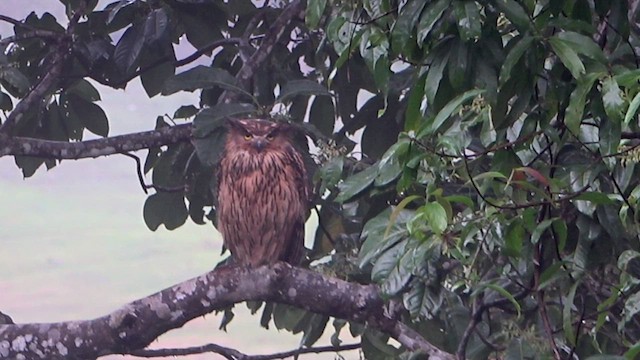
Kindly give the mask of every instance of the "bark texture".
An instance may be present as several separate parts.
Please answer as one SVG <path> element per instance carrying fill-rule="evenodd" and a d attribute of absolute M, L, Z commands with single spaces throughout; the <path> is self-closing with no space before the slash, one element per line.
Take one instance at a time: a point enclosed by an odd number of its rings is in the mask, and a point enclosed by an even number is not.
<path fill-rule="evenodd" d="M 429 354 L 431 359 L 454 359 L 452 355 L 441 351 L 398 320 L 394 314 L 380 297 L 376 286 L 356 284 L 333 278 L 308 270 L 292 267 L 284 263 L 252 269 L 241 267 L 230 267 L 217 269 L 128 304 L 110 314 L 91 320 L 41 324 L 26 324 L 0 325 L 0 359 L 93 359 L 110 354 L 127 354 L 146 347 L 160 335 L 172 329 L 179 328 L 192 319 L 239 302 L 250 300 L 278 302 L 300 307 L 314 312 L 370 325 L 388 334 L 411 350 L 421 350 Z"/>

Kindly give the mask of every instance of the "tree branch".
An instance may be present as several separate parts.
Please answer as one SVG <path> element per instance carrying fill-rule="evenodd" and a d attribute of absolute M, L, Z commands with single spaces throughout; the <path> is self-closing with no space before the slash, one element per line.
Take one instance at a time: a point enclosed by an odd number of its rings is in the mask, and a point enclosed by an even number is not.
<path fill-rule="evenodd" d="M 9 134 L 17 123 L 21 121 L 26 111 L 34 106 L 36 102 L 41 101 L 57 82 L 60 76 L 66 59 L 69 55 L 71 46 L 73 33 L 80 18 L 84 13 L 85 8 L 84 3 L 80 3 L 79 7 L 70 20 L 66 33 L 63 39 L 59 41 L 53 53 L 50 65 L 45 74 L 34 88 L 18 103 L 13 111 L 8 116 L 5 122 L 0 125 L 0 133 Z M 1 18 L 6 21 L 8 19 Z"/>
<path fill-rule="evenodd" d="M 242 67 L 236 75 L 240 88 L 247 89 L 249 81 L 254 75 L 255 70 L 262 64 L 272 51 L 274 46 L 280 39 L 289 23 L 304 10 L 304 3 L 299 0 L 294 0 L 284 9 L 265 34 L 264 40 L 248 60 L 244 63 Z M 230 103 L 236 101 L 237 93 L 225 91 L 221 97 L 221 103 Z"/>
<path fill-rule="evenodd" d="M 390 313 L 375 285 L 362 285 L 328 277 L 312 271 L 279 263 L 273 266 L 265 266 L 254 269 L 239 267 L 226 267 L 217 269 L 126 305 L 110 314 L 91 320 L 41 324 L 0 325 L 0 359 L 18 358 L 79 359 L 95 358 L 110 354 L 128 354 L 145 348 L 160 335 L 172 329 L 178 328 L 193 319 L 242 301 L 272 301 L 299 307 L 314 312 L 361 323 L 365 323 L 390 335 L 411 351 L 422 351 L 430 355 L 430 359 L 441 359 L 452 360 L 453 356 L 438 349 Z"/>
<path fill-rule="evenodd" d="M 22 137 L 11 137 L 0 133 L 0 157 L 10 155 L 33 156 L 59 160 L 66 159 L 97 158 L 97 157 L 129 152 L 144 149 L 183 142 L 191 140 L 191 123 L 162 128 L 156 130 L 123 135 L 99 139 L 76 142 L 55 141 Z"/>
<path fill-rule="evenodd" d="M 302 354 L 347 351 L 361 348 L 361 344 L 357 343 L 355 344 L 341 345 L 336 347 L 332 346 L 328 346 L 305 348 L 265 355 L 247 355 L 237 350 L 215 344 L 209 344 L 196 347 L 168 349 L 140 350 L 131 352 L 130 355 L 146 358 L 177 356 L 181 356 L 205 353 L 210 352 L 216 353 L 228 359 L 235 360 L 270 360 L 283 359 Z"/>

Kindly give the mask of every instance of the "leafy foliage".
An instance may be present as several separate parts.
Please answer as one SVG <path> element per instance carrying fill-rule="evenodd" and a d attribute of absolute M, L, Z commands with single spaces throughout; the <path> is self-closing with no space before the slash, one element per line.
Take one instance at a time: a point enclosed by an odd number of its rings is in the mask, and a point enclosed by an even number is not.
<path fill-rule="evenodd" d="M 315 142 L 315 180 L 320 224 L 310 256 L 316 269 L 353 281 L 378 284 L 386 300 L 403 305 L 403 317 L 428 340 L 447 352 L 470 358 L 583 358 L 622 355 L 633 359 L 640 343 L 639 199 L 640 77 L 637 50 L 640 45 L 637 1 L 541 0 L 405 0 L 308 0 L 303 19 L 286 26 L 287 41 L 275 42 L 266 63 L 245 80 L 242 71 L 284 9 L 257 6 L 251 1 L 120 0 L 96 11 L 92 1 L 69 41 L 59 21 L 49 14 L 26 17 L 27 27 L 15 26 L 16 41 L 0 54 L 0 109 L 8 113 L 46 75 L 43 65 L 53 61 L 50 44 L 71 41 L 71 55 L 65 63 L 65 75 L 36 105 L 27 110 L 11 135 L 61 141 L 82 141 L 86 130 L 107 137 L 110 123 L 97 103 L 100 98 L 95 82 L 119 89 L 138 76 L 149 96 L 169 96 L 179 91 L 200 91 L 200 105 L 179 107 L 171 121 L 193 122 L 194 142 L 150 149 L 143 171 L 151 173 L 156 191 L 144 204 L 144 218 L 150 229 L 176 229 L 188 219 L 200 224 L 215 220 L 214 171 L 224 140 L 224 119 L 229 116 L 266 116 L 299 124 Z M 303 334 L 302 345 L 313 345 L 330 319 L 282 305 L 264 304 L 261 323 Z M 365 325 L 349 324 L 353 334 L 361 337 L 366 358 L 418 357 Z M 175 45 L 184 39 L 212 60 L 210 65 L 176 70 L 190 62 L 176 59 Z M 16 157 L 16 163 L 28 178 L 42 165 L 55 166 L 54 159 Z M 336 344 L 344 324 L 334 320 Z M 35 29 L 46 31 L 48 37 L 26 36 Z M 159 117 L 156 129 L 173 126 Z M 76 1 L 63 1 L 69 10 L 77 9 Z M 248 304 L 257 312 L 261 304 Z"/>

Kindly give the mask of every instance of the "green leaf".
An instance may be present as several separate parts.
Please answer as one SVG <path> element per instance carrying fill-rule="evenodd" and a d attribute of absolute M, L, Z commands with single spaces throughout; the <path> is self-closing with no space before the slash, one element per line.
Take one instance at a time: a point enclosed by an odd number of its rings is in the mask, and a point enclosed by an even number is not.
<path fill-rule="evenodd" d="M 0 66 L 0 79 L 5 81 L 17 90 L 19 95 L 25 94 L 29 89 L 30 83 L 27 77 L 18 69 L 14 67 L 10 66 Z M 11 91 L 8 92 L 12 93 Z"/>
<path fill-rule="evenodd" d="M 191 117 L 197 114 L 199 110 L 198 108 L 193 105 L 183 105 L 174 112 L 173 118 L 176 119 L 182 119 Z"/>
<path fill-rule="evenodd" d="M 127 74 L 133 70 L 140 56 L 144 43 L 144 36 L 139 26 L 131 25 L 124 33 L 116 45 L 113 57 L 116 64 L 122 73 Z"/>
<path fill-rule="evenodd" d="M 439 130 L 442 125 L 462 104 L 475 97 L 479 95 L 484 93 L 484 89 L 474 89 L 465 92 L 455 98 L 445 105 L 435 117 L 432 122 L 426 122 L 425 125 L 416 138 L 422 138 L 425 136 L 430 135 L 434 133 Z"/>
<path fill-rule="evenodd" d="M 402 140 L 392 145 L 385 153 L 382 157 L 378 165 L 379 172 L 375 180 L 375 186 L 383 186 L 388 184 L 399 177 L 403 169 L 400 163 L 400 159 L 409 151 L 410 142 Z"/>
<path fill-rule="evenodd" d="M 482 30 L 482 23 L 480 13 L 480 9 L 475 1 L 456 1 L 454 4 L 454 13 L 456 17 L 458 30 L 461 37 L 464 42 L 480 38 Z"/>
<path fill-rule="evenodd" d="M 640 92 L 634 96 L 634 97 L 629 106 L 625 115 L 624 122 L 627 127 L 630 123 L 632 119 L 636 118 L 636 115 L 640 106 Z"/>
<path fill-rule="evenodd" d="M 435 51 L 435 54 L 431 62 L 431 64 L 428 70 L 424 86 L 424 92 L 430 105 L 434 105 L 436 95 L 440 86 L 440 83 L 444 75 L 444 70 L 448 62 L 450 52 L 443 48 Z"/>
<path fill-rule="evenodd" d="M 144 204 L 143 215 L 146 224 L 150 230 L 155 231 L 160 225 L 164 224 L 167 230 L 173 230 L 184 224 L 188 216 L 188 212 L 184 200 L 182 192 L 159 192 L 148 197 Z"/>
<path fill-rule="evenodd" d="M 320 132 L 326 136 L 330 136 L 333 134 L 336 116 L 335 113 L 335 107 L 332 98 L 327 96 L 316 96 L 309 111 L 309 122 L 317 128 Z"/>
<path fill-rule="evenodd" d="M 109 123 L 106 115 L 102 108 L 92 102 L 85 100 L 85 99 L 74 94 L 70 94 L 68 98 L 71 109 L 82 122 L 86 128 L 88 130 L 97 135 L 105 137 L 108 136 L 109 128 Z"/>
<path fill-rule="evenodd" d="M 537 244 L 539 240 L 542 235 L 552 224 L 555 220 L 556 219 L 546 219 L 538 224 L 534 230 L 531 236 L 531 243 L 533 244 Z"/>
<path fill-rule="evenodd" d="M 169 22 L 165 8 L 160 7 L 149 12 L 145 21 L 143 37 L 146 44 L 154 44 L 159 41 L 163 39 L 167 36 L 167 31 Z"/>
<path fill-rule="evenodd" d="M 524 227 L 520 221 L 513 221 L 508 227 L 505 236 L 505 247 L 504 252 L 507 256 L 516 257 L 520 257 L 522 250 L 525 237 L 525 231 Z"/>
<path fill-rule="evenodd" d="M 499 81 L 501 85 L 506 83 L 512 75 L 514 67 L 519 61 L 527 50 L 531 49 L 531 45 L 535 38 L 530 36 L 526 36 L 521 38 L 515 38 L 510 41 L 509 45 L 511 45 L 511 42 L 516 42 L 510 50 L 505 59 L 500 72 Z"/>
<path fill-rule="evenodd" d="M 196 138 L 203 137 L 216 130 L 223 125 L 223 120 L 229 117 L 246 114 L 250 114 L 256 110 L 252 104 L 240 103 L 221 103 L 208 108 L 206 108 L 199 112 L 194 119 L 193 123 L 194 123 L 193 133 Z"/>
<path fill-rule="evenodd" d="M 143 72 L 140 76 L 141 82 L 145 91 L 150 98 L 160 93 L 163 89 L 165 82 L 175 74 L 175 67 L 172 63 L 167 61 L 148 70 Z"/>
<path fill-rule="evenodd" d="M 531 25 L 530 19 L 528 15 L 525 10 L 519 2 L 512 0 L 498 0 L 493 2 L 518 29 L 522 34 L 528 31 Z"/>
<path fill-rule="evenodd" d="M 564 302 L 563 311 L 562 310 L 563 320 L 563 326 L 565 338 L 572 346 L 576 346 L 577 340 L 575 331 L 573 325 L 574 316 L 572 316 L 571 310 L 574 305 L 574 300 L 577 288 L 580 282 L 575 282 L 571 287 Z"/>
<path fill-rule="evenodd" d="M 436 202 L 426 203 L 421 209 L 421 212 L 425 217 L 432 230 L 435 234 L 440 235 L 445 231 L 448 225 L 447 213 L 446 212 L 442 205 Z"/>
<path fill-rule="evenodd" d="M 422 198 L 417 195 L 410 195 L 399 202 L 397 206 L 393 207 L 393 210 L 389 218 L 387 226 L 384 233 L 383 238 L 387 238 L 391 229 L 396 223 L 398 216 L 401 212 L 405 210 L 406 206 L 415 200 Z"/>
<path fill-rule="evenodd" d="M 606 117 L 601 120 L 601 122 L 598 133 L 599 137 L 600 153 L 602 155 L 609 155 L 617 153 L 621 139 L 622 131 L 622 122 L 611 117 Z M 615 165 L 616 161 L 613 159 L 604 159 L 606 160 L 610 160 L 610 164 Z"/>
<path fill-rule="evenodd" d="M 400 53 L 405 51 L 414 33 L 413 31 L 417 24 L 416 24 L 421 13 L 427 2 L 425 1 L 408 1 L 405 6 L 403 6 L 397 19 L 391 31 L 391 47 L 395 53 Z"/>
<path fill-rule="evenodd" d="M 0 110 L 9 111 L 13 110 L 13 103 L 10 96 L 3 92 L 0 92 Z"/>
<path fill-rule="evenodd" d="M 361 237 L 364 241 L 360 249 L 358 264 L 361 268 L 370 263 L 382 253 L 400 241 L 408 237 L 406 223 L 415 216 L 415 211 L 405 210 L 399 212 L 389 232 L 385 232 L 390 222 L 391 209 L 387 208 L 379 214 L 367 222 L 362 230 Z"/>
<path fill-rule="evenodd" d="M 417 41 L 419 44 L 424 42 L 436 23 L 442 16 L 443 12 L 450 6 L 450 0 L 440 0 L 436 2 L 433 2 L 423 11 L 420 17 L 420 20 L 417 27 Z"/>
<path fill-rule="evenodd" d="M 426 76 L 422 75 L 411 88 L 409 95 L 405 114 L 404 129 L 406 132 L 418 130 L 422 117 L 421 109 L 425 94 L 425 86 Z"/>
<path fill-rule="evenodd" d="M 596 79 L 602 75 L 599 73 L 590 73 L 585 76 L 578 79 L 576 88 L 575 88 L 570 97 L 569 104 L 566 111 L 565 119 L 565 123 L 569 130 L 575 135 L 579 134 L 580 127 L 584 113 L 586 98 L 592 87 Z"/>
<path fill-rule="evenodd" d="M 331 94 L 326 87 L 322 85 L 315 81 L 303 79 L 298 80 L 292 80 L 286 83 L 283 87 L 277 99 L 278 102 L 283 102 L 288 99 L 298 95 L 305 95 L 330 96 Z"/>
<path fill-rule="evenodd" d="M 564 40 L 566 44 L 571 44 L 573 49 L 574 49 L 580 54 L 582 54 L 594 60 L 603 64 L 607 64 L 608 63 L 607 59 L 602 50 L 594 41 L 591 37 L 587 36 L 571 31 L 563 31 L 555 35 L 560 39 Z"/>
<path fill-rule="evenodd" d="M 622 120 L 622 115 L 625 109 L 626 103 L 622 96 L 623 93 L 616 82 L 615 78 L 608 76 L 601 81 L 602 85 L 602 98 L 606 113 L 610 120 L 619 124 Z"/>
<path fill-rule="evenodd" d="M 571 199 L 574 200 L 582 200 L 591 202 L 596 205 L 606 205 L 612 204 L 616 203 L 605 194 L 601 192 L 584 192 Z"/>
<path fill-rule="evenodd" d="M 179 74 L 177 74 L 167 80 L 162 91 L 162 95 L 169 95 L 181 91 L 187 91 L 192 92 L 198 89 L 207 89 L 219 86 L 224 89 L 243 92 L 237 86 L 237 80 L 227 71 L 219 68 L 215 68 L 199 65 L 195 67 Z"/>
<path fill-rule="evenodd" d="M 576 50 L 573 48 L 578 46 L 573 43 L 566 41 L 556 35 L 549 38 L 549 42 L 554 51 L 568 70 L 569 70 L 575 79 L 581 78 L 586 72 L 584 65 L 580 59 Z"/>
<path fill-rule="evenodd" d="M 568 229 L 566 223 L 563 219 L 557 218 L 552 224 L 553 230 L 556 237 L 558 253 L 562 253 L 565 247 L 568 235 Z"/>
<path fill-rule="evenodd" d="M 403 240 L 392 246 L 382 253 L 374 263 L 374 265 L 371 271 L 371 280 L 378 283 L 383 282 L 387 278 L 394 268 L 396 268 L 400 259 L 404 253 L 405 248 L 408 240 Z M 405 274 L 406 276 L 410 276 L 410 274 Z"/>
<path fill-rule="evenodd" d="M 373 183 L 378 174 L 378 164 L 370 166 L 364 170 L 351 176 L 338 185 L 340 193 L 336 198 L 335 201 L 341 203 L 345 202 L 363 191 Z"/>
<path fill-rule="evenodd" d="M 479 285 L 473 293 L 472 296 L 476 296 L 485 289 L 489 289 L 497 292 L 505 298 L 512 303 L 517 312 L 517 316 L 520 317 L 521 315 L 521 306 L 512 294 L 502 287 L 498 285 L 491 283 L 485 283 Z"/>
<path fill-rule="evenodd" d="M 321 19 L 327 4 L 327 0 L 308 0 L 307 3 L 305 15 L 305 22 L 308 27 L 313 30 L 317 28 Z"/>
<path fill-rule="evenodd" d="M 323 189 L 331 189 L 340 181 L 342 174 L 344 166 L 344 156 L 339 156 L 334 158 L 333 158 L 326 163 L 320 168 L 319 173 L 322 179 Z"/>
<path fill-rule="evenodd" d="M 100 95 L 98 91 L 88 80 L 81 79 L 66 91 L 68 94 L 72 93 L 88 101 L 93 102 L 101 100 Z"/>

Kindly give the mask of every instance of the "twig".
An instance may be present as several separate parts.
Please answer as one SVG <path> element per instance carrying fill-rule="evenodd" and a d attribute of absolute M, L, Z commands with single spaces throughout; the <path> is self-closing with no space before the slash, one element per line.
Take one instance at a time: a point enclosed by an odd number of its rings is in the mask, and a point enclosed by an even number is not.
<path fill-rule="evenodd" d="M 185 190 L 185 186 L 170 187 L 166 187 L 153 184 L 150 185 L 146 184 L 142 170 L 142 166 L 140 158 L 136 155 L 129 153 L 124 152 L 120 154 L 128 157 L 133 159 L 136 163 L 136 170 L 139 182 L 145 194 L 148 194 L 148 189 L 154 189 L 160 192 L 182 192 Z"/>
<path fill-rule="evenodd" d="M 328 346 L 305 348 L 265 355 L 248 355 L 234 349 L 214 344 L 209 344 L 196 347 L 182 348 L 152 349 L 138 350 L 130 353 L 130 355 L 146 358 L 180 356 L 199 354 L 210 352 L 216 353 L 230 360 L 270 360 L 283 359 L 303 354 L 346 351 L 362 348 L 359 342 L 354 344 L 349 344 L 336 347 L 332 346 Z"/>

